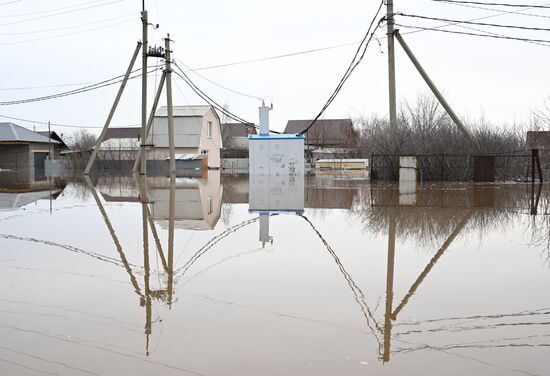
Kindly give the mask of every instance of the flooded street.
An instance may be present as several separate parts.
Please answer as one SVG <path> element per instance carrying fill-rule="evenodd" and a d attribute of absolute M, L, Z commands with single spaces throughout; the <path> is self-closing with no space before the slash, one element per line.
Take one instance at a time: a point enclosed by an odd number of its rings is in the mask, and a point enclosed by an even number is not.
<path fill-rule="evenodd" d="M 274 179 L 249 181 L 247 175 L 224 175 L 212 170 L 207 178 L 145 178 L 104 176 L 86 181 L 79 177 L 55 182 L 41 188 L 3 187 L 0 194 L 0 374 L 5 375 L 343 375 L 549 375 L 550 346 L 550 186 L 523 184 L 434 183 L 421 186 L 417 193 L 402 193 L 391 183 L 372 183 L 363 176 L 306 176 L 302 182 Z"/>

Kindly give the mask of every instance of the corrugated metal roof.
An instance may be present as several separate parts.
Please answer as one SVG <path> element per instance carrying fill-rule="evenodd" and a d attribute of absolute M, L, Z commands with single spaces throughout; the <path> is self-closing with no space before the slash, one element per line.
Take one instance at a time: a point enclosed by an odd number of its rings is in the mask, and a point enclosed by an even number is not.
<path fill-rule="evenodd" d="M 205 115 L 212 107 L 208 105 L 198 105 L 194 106 L 173 106 L 173 115 L 176 117 L 201 117 Z M 163 106 L 155 112 L 155 116 L 162 117 L 167 117 L 167 106 Z"/>
<path fill-rule="evenodd" d="M 48 143 L 49 141 L 48 137 L 43 136 L 35 132 L 29 130 L 17 125 L 10 122 L 6 122 L 4 123 L 0 123 L 0 141 L 18 141 L 29 142 L 44 143 Z M 53 144 L 59 144 L 59 142 L 52 139 L 50 142 Z"/>

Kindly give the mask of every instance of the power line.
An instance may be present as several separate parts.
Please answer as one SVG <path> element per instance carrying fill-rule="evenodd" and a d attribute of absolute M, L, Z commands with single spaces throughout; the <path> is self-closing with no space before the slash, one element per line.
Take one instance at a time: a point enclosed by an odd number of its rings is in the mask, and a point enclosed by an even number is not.
<path fill-rule="evenodd" d="M 5 3 L 0 3 L 0 6 L 4 6 L 12 4 L 21 2 L 23 0 L 12 0 L 14 1 L 3 2 Z"/>
<path fill-rule="evenodd" d="M 247 94 L 225 86 L 218 83 L 212 80 L 197 72 L 193 69 L 188 66 L 180 60 L 176 59 L 177 60 L 190 72 L 192 72 L 204 80 L 214 85 L 232 93 L 245 97 L 256 99 L 261 101 L 265 99 L 254 95 Z"/>
<path fill-rule="evenodd" d="M 100 2 L 104 2 L 108 0 L 94 0 L 88 2 L 76 4 L 69 6 L 62 7 L 58 8 L 47 9 L 38 11 L 24 13 L 20 14 L 4 15 L 0 15 L 0 18 L 10 18 L 25 17 L 34 15 L 39 14 L 54 12 L 60 10 L 70 9 Z"/>
<path fill-rule="evenodd" d="M 39 97 L 30 98 L 8 101 L 0 102 L 0 106 L 7 106 L 12 105 L 29 103 L 42 101 L 59 98 L 82 93 L 113 85 L 122 82 L 120 78 L 124 75 L 120 75 L 91 85 L 82 87 L 68 91 L 48 95 Z M 159 66 L 155 66 L 153 69 L 146 73 L 149 74 L 155 72 L 155 70 L 160 69 Z M 130 77 L 129 76 L 129 80 L 139 77 L 143 74 L 139 73 L 135 75 Z M 134 73 L 141 70 L 141 68 L 131 71 Z"/>
<path fill-rule="evenodd" d="M 37 30 L 21 32 L 8 32 L 0 33 L 0 35 L 23 35 L 30 34 L 43 33 L 55 31 L 67 30 L 76 29 L 85 26 L 93 24 L 102 23 L 119 19 L 125 18 L 136 15 L 133 13 L 129 13 L 127 14 L 115 17 L 99 20 L 71 26 L 48 29 Z"/>
<path fill-rule="evenodd" d="M 421 15 L 417 15 L 401 13 L 400 12 L 395 14 L 397 15 L 405 17 L 422 19 L 438 21 L 453 23 L 462 24 L 468 24 L 480 26 L 486 26 L 504 28 L 519 29 L 523 30 L 538 31 L 543 31 L 550 32 L 550 29 L 546 28 L 533 27 L 529 27 L 512 25 L 508 25 L 488 23 L 470 21 L 466 20 L 456 20 L 443 18 L 423 16 Z"/>
<path fill-rule="evenodd" d="M 371 21 L 367 31 L 355 53 L 346 71 L 335 89 L 320 111 L 310 124 L 300 133 L 303 134 L 307 132 L 323 114 L 326 109 L 327 109 L 337 96 L 345 83 L 350 76 L 363 59 L 366 53 L 366 51 L 376 31 L 384 19 L 385 18 L 380 19 L 376 26 L 372 29 L 376 21 L 384 4 L 384 0 L 382 0 L 375 15 L 374 16 Z"/>
<path fill-rule="evenodd" d="M 1 43 L 0 46 L 15 45 L 32 42 L 46 40 L 59 38 L 78 34 L 85 33 L 91 31 L 99 30 L 108 28 L 132 21 L 132 19 L 129 19 L 122 21 L 103 26 L 88 29 L 74 32 L 43 37 L 41 38 L 30 39 L 26 40 Z"/>
<path fill-rule="evenodd" d="M 94 8 L 101 7 L 124 1 L 125 0 L 114 0 L 109 2 L 100 4 L 93 5 L 76 9 L 73 9 L 61 12 L 40 16 L 14 21 L 8 22 L 9 23 L 0 24 L 0 27 L 5 26 L 28 22 L 40 19 L 52 17 L 60 15 L 78 12 L 85 10 Z"/>
<path fill-rule="evenodd" d="M 33 124 L 46 125 L 50 124 L 52 126 L 71 128 L 94 129 L 102 129 L 104 126 L 92 126 L 72 124 L 68 124 L 49 122 L 40 121 L 22 118 L 18 117 L 14 117 L 0 114 L 0 118 L 2 118 L 30 123 Z M 125 124 L 121 125 L 117 125 L 117 127 L 125 127 L 138 126 L 141 124 Z"/>
<path fill-rule="evenodd" d="M 173 73 L 179 77 L 200 97 L 213 107 L 228 117 L 250 128 L 259 128 L 256 124 L 247 121 L 228 110 L 215 101 L 203 91 L 199 88 L 194 83 L 185 73 L 174 61 L 174 65 L 180 72 L 174 71 Z M 280 134 L 281 132 L 271 130 L 269 131 L 273 133 Z"/>
<path fill-rule="evenodd" d="M 525 13 L 525 10 L 528 10 L 529 8 L 522 9 L 515 11 L 508 11 L 497 9 L 478 6 L 465 4 L 455 3 L 449 3 L 446 5 L 451 5 L 464 7 L 489 11 L 503 14 L 504 15 L 508 14 L 512 14 L 532 17 L 543 18 L 550 18 L 550 16 L 530 13 Z M 543 4 L 545 5 L 549 5 L 548 2 L 547 4 Z"/>
<path fill-rule="evenodd" d="M 346 47 L 358 44 L 360 42 L 350 42 L 342 44 L 335 45 L 313 49 L 306 50 L 293 52 L 284 54 L 265 57 L 246 60 L 215 65 L 207 66 L 196 68 L 186 70 L 186 72 L 193 72 L 212 69 L 227 67 L 246 64 L 271 60 L 278 59 L 306 54 L 311 53 L 334 49 Z"/>
<path fill-rule="evenodd" d="M 550 40 L 533 39 L 527 38 L 522 38 L 506 36 L 495 35 L 487 34 L 483 34 L 464 32 L 432 28 L 400 24 L 397 24 L 398 26 L 408 28 L 417 29 L 425 31 L 435 31 L 447 33 L 465 35 L 483 37 L 498 39 L 512 40 L 528 42 L 535 42 L 544 43 L 547 47 L 546 43 L 550 43 Z"/>
<path fill-rule="evenodd" d="M 474 1 L 449 0 L 448 0 L 432 0 L 430 1 L 447 3 L 468 4 L 491 6 L 511 7 L 520 8 L 533 8 L 546 9 L 550 9 L 550 6 L 544 5 L 523 4 L 501 3 L 486 2 Z"/>

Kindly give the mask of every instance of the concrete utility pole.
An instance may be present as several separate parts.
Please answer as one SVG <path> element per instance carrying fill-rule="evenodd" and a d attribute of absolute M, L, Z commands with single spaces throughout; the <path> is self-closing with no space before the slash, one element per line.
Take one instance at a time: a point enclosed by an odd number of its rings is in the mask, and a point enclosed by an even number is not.
<path fill-rule="evenodd" d="M 392 136 L 397 137 L 397 120 L 396 97 L 395 65 L 394 32 L 394 26 L 395 22 L 394 17 L 393 0 L 387 0 L 387 13 L 386 17 L 387 23 L 388 58 L 389 90 L 389 106 L 390 128 Z"/>
<path fill-rule="evenodd" d="M 169 142 L 170 164 L 170 174 L 175 174 L 176 172 L 175 152 L 174 145 L 174 135 L 173 112 L 172 97 L 171 62 L 170 37 L 169 33 L 165 39 L 165 65 L 166 83 L 167 105 L 167 112 L 168 128 Z"/>
<path fill-rule="evenodd" d="M 104 139 L 111 121 L 121 97 L 136 60 L 140 49 L 142 45 L 141 42 L 138 42 L 130 63 L 128 67 L 118 92 L 102 131 L 96 142 L 91 156 L 85 169 L 84 174 L 88 176 L 95 159 L 99 151 L 100 146 Z"/>
<path fill-rule="evenodd" d="M 140 173 L 145 176 L 146 172 L 146 167 L 145 136 L 144 138 L 147 122 L 147 73 L 148 65 L 147 67 L 148 49 L 148 13 L 144 8 L 141 14 L 143 36 L 142 37 L 142 45 L 143 43 L 142 52 L 142 107 L 141 130 L 141 144 L 140 148 L 141 152 L 141 168 Z"/>
<path fill-rule="evenodd" d="M 472 138 L 469 132 L 438 89 L 437 88 L 411 50 L 402 37 L 399 33 L 399 31 L 395 32 L 395 36 L 398 41 L 407 55 L 422 77 L 426 83 L 453 121 L 461 133 L 470 141 L 472 141 Z"/>

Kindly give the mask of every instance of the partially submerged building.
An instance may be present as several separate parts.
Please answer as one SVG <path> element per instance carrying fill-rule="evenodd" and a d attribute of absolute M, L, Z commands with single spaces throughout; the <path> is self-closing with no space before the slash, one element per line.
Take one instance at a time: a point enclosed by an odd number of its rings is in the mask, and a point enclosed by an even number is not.
<path fill-rule="evenodd" d="M 37 180 L 45 180 L 45 161 L 48 157 L 50 150 L 55 157 L 59 154 L 61 143 L 58 141 L 39 134 L 10 122 L 0 123 L 0 180 L 18 182 L 25 184 Z"/>
<path fill-rule="evenodd" d="M 173 106 L 174 126 L 174 141 L 175 151 L 178 160 L 187 161 L 198 160 L 203 165 L 210 169 L 216 169 L 220 167 L 220 150 L 223 144 L 219 117 L 213 107 L 208 105 L 201 106 Z M 156 160 L 167 160 L 169 156 L 169 140 L 167 107 L 163 106 L 156 112 L 146 144 L 154 146 L 148 154 L 148 158 Z"/>

